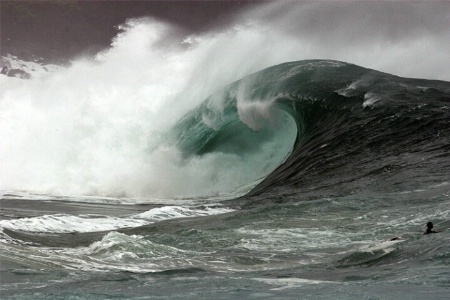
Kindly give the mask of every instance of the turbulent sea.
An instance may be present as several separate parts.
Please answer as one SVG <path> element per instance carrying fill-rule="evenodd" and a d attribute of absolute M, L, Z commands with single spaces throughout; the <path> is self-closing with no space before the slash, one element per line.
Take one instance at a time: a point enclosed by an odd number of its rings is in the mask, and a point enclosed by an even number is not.
<path fill-rule="evenodd" d="M 119 37 L 113 49 L 100 55 L 97 62 L 80 60 L 68 68 L 57 68 L 23 79 L 1 75 L 0 124 L 1 135 L 0 252 L 1 273 L 0 294 L 2 299 L 447 299 L 450 292 L 450 130 L 450 82 L 404 78 L 336 60 L 306 60 L 281 63 L 246 75 L 228 85 L 215 82 L 222 73 L 192 90 L 192 83 L 178 78 L 177 71 L 187 71 L 179 54 L 164 54 L 164 64 L 143 67 L 139 54 L 130 68 L 115 63 L 123 53 L 121 38 L 135 39 L 132 34 Z M 423 235 L 428 221 L 432 221 L 440 234 Z M 181 95 L 190 105 L 176 104 Z M 152 86 L 149 78 L 161 79 Z"/>

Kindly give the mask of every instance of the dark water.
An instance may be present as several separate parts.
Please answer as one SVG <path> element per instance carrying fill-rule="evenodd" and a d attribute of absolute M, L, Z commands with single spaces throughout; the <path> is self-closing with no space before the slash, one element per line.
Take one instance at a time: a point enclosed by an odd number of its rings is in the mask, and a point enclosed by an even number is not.
<path fill-rule="evenodd" d="M 210 97 L 180 120 L 163 139 L 165 144 L 178 147 L 185 161 L 220 154 L 239 156 L 239 161 L 252 161 L 248 165 L 241 163 L 241 172 L 249 172 L 241 186 L 259 183 L 244 195 L 227 200 L 213 200 L 203 197 L 167 201 L 150 199 L 137 204 L 127 198 L 69 197 L 12 191 L 4 192 L 1 200 L 1 299 L 351 299 L 447 299 L 450 289 L 449 215 L 450 209 L 450 82 L 403 78 L 337 61 L 310 60 L 282 64 L 258 72 L 231 84 Z M 433 221 L 438 234 L 423 235 L 427 221 Z M 260 169 L 251 164 L 260 161 Z"/>

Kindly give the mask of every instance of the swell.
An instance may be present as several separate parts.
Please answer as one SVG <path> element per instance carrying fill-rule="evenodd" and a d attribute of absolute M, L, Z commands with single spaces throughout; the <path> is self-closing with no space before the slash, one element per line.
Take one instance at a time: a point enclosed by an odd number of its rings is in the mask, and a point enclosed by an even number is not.
<path fill-rule="evenodd" d="M 226 138 L 227 128 L 235 126 L 236 122 L 240 122 L 233 132 L 242 134 L 244 140 L 250 133 L 249 127 L 256 131 L 261 130 L 259 122 L 266 121 L 278 111 L 283 111 L 293 118 L 296 131 L 295 140 L 291 141 L 293 146 L 273 172 L 263 175 L 264 179 L 245 196 L 259 202 L 272 195 L 277 195 L 277 201 L 291 200 L 290 195 L 298 194 L 299 187 L 303 194 L 311 193 L 345 194 L 364 189 L 369 190 L 395 191 L 423 184 L 422 174 L 436 174 L 426 180 L 439 182 L 450 169 L 449 149 L 450 123 L 450 82 L 403 78 L 341 62 L 326 60 L 308 60 L 277 65 L 253 74 L 233 83 L 209 98 L 196 110 L 189 114 L 178 124 L 176 134 L 178 145 L 186 155 L 203 155 L 217 150 L 220 143 L 237 142 Z M 266 112 L 249 121 L 242 112 L 242 103 L 267 104 Z M 252 152 L 253 148 L 236 148 L 236 152 L 242 151 Z M 281 139 L 280 131 L 272 133 L 275 139 Z"/>
<path fill-rule="evenodd" d="M 343 68 L 335 68 L 321 73 L 321 80 L 312 77 L 302 83 L 296 91 L 290 93 L 281 101 L 285 107 L 290 107 L 290 112 L 296 113 L 296 117 L 303 120 L 304 130 L 289 158 L 246 196 L 269 195 L 276 192 L 290 200 L 289 194 L 297 194 L 299 187 L 303 195 L 314 194 L 340 195 L 362 191 L 398 191 L 407 190 L 428 184 L 434 184 L 442 182 L 450 171 L 450 83 L 446 82 L 403 78 L 348 65 Z"/>

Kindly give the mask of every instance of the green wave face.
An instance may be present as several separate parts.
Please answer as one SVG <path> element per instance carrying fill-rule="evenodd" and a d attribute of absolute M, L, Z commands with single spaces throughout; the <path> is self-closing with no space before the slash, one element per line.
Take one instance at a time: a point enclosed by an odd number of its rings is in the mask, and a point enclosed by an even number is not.
<path fill-rule="evenodd" d="M 295 120 L 286 112 L 277 108 L 271 107 L 268 119 L 258 119 L 259 128 L 252 128 L 241 120 L 236 106 L 229 106 L 220 114 L 214 113 L 215 117 L 211 118 L 213 111 L 205 105 L 185 117 L 176 127 L 174 131 L 177 135 L 177 146 L 182 152 L 185 162 L 188 163 L 193 160 L 200 160 L 209 161 L 208 167 L 212 169 L 212 174 L 220 173 L 217 179 L 212 181 L 213 184 L 220 185 L 220 194 L 227 194 L 231 197 L 241 196 L 246 193 L 280 165 L 292 153 L 297 134 L 297 128 Z"/>
<path fill-rule="evenodd" d="M 186 163 L 192 160 L 211 160 L 211 168 L 219 169 L 223 176 L 228 178 L 217 184 L 230 184 L 224 189 L 234 197 L 241 195 L 247 192 L 285 161 L 292 152 L 298 139 L 302 135 L 303 129 L 301 118 L 292 111 L 292 107 L 284 104 L 279 95 L 258 76 L 251 75 L 228 86 L 224 89 L 206 99 L 202 104 L 183 118 L 172 130 L 170 138 L 180 151 Z"/>

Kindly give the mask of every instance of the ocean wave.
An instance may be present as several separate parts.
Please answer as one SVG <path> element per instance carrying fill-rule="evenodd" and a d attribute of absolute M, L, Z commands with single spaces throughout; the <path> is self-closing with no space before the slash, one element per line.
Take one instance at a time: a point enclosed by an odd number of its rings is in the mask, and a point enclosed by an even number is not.
<path fill-rule="evenodd" d="M 3 164 L 10 172 L 8 177 L 3 178 L 0 188 L 7 190 L 35 190 L 57 194 L 63 190 L 67 193 L 120 197 L 181 198 L 210 198 L 231 199 L 247 194 L 256 195 L 267 189 L 294 186 L 314 186 L 331 187 L 336 184 L 358 180 L 374 182 L 385 174 L 393 175 L 405 172 L 422 157 L 414 154 L 421 152 L 430 153 L 430 167 L 434 158 L 447 155 L 448 145 L 444 137 L 449 135 L 449 110 L 445 109 L 449 104 L 450 86 L 448 82 L 404 78 L 334 60 L 307 60 L 277 65 L 249 75 L 213 93 L 199 105 L 156 130 L 151 129 L 154 116 L 144 102 L 145 114 L 136 113 L 135 103 L 120 103 L 120 109 L 106 109 L 103 92 L 96 90 L 87 107 L 75 102 L 69 102 L 70 106 L 45 104 L 36 111 L 34 102 L 13 103 L 11 99 L 19 95 L 14 92 L 3 92 L 2 133 L 16 143 L 2 144 Z M 43 131 L 36 132 L 34 126 L 43 116 L 52 117 L 45 120 Z M 326 174 L 337 168 L 343 174 L 338 180 Z M 29 115 L 26 125 L 14 114 L 18 108 L 23 116 Z M 25 157 L 33 158 L 21 170 L 17 164 Z M 81 62 L 66 71 L 70 74 L 88 62 Z M 119 55 L 114 48 L 103 57 Z M 49 143 L 47 147 L 39 147 L 41 142 Z M 67 116 L 69 122 L 62 122 L 62 116 Z M 54 124 L 59 124 L 55 131 L 51 130 Z M 41 174 L 48 167 L 47 176 Z M 409 153 L 401 152 L 407 146 Z M 17 149 L 21 145 L 33 145 Z"/>

